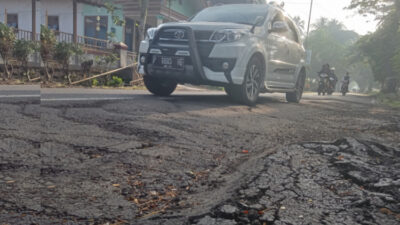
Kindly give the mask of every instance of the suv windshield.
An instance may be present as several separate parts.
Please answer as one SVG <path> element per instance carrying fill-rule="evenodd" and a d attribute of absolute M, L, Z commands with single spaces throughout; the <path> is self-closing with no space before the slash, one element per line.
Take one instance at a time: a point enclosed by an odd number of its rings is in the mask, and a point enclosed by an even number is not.
<path fill-rule="evenodd" d="M 264 6 L 256 5 L 248 5 L 234 4 L 232 5 L 218 6 L 214 7 L 210 7 L 200 12 L 194 17 L 189 21 L 194 22 L 227 22 L 252 25 L 255 23 L 257 17 L 261 16 L 262 17 L 267 18 L 268 7 L 263 5 Z"/>

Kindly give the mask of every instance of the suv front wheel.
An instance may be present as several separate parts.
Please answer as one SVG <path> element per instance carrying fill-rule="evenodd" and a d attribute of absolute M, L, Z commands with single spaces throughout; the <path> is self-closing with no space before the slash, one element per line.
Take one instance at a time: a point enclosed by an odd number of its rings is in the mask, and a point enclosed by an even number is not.
<path fill-rule="evenodd" d="M 225 89 L 228 95 L 232 97 L 233 99 L 238 100 L 243 103 L 251 106 L 256 104 L 257 102 L 264 78 L 264 69 L 262 61 L 257 57 L 253 57 L 248 64 L 244 79 L 243 85 L 233 85 Z"/>
<path fill-rule="evenodd" d="M 158 78 L 150 76 L 144 76 L 144 83 L 146 87 L 149 91 L 155 95 L 160 96 L 170 96 L 175 90 L 177 86 L 177 82 L 171 80 L 163 79 Z"/>

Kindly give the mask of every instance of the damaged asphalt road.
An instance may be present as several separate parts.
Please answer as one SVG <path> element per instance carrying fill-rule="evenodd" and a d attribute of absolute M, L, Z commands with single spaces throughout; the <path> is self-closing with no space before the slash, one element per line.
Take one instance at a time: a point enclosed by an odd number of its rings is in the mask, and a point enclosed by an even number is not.
<path fill-rule="evenodd" d="M 204 225 L 221 224 L 313 224 L 396 224 L 400 223 L 400 150 L 365 141 L 359 141 L 349 138 L 337 141 L 331 144 L 323 143 L 316 143 L 297 145 L 292 145 L 264 158 L 264 169 L 251 181 L 242 185 L 237 191 L 233 198 L 214 208 L 211 213 L 204 217 L 192 219 L 192 224 Z"/>
<path fill-rule="evenodd" d="M 12 92 L 13 97 L 0 97 L 0 224 L 214 224 L 397 224 L 399 212 L 399 166 L 400 112 L 370 104 L 368 97 L 353 96 L 318 97 L 309 93 L 300 105 L 286 103 L 281 95 L 265 95 L 257 107 L 251 108 L 233 103 L 222 93 L 216 92 L 209 94 L 203 92 L 181 91 L 170 98 L 159 98 L 140 91 L 77 89 L 41 89 L 41 99 L 30 92 L 23 92 L 24 97 L 15 97 L 19 92 Z M 10 95 L 10 90 L 5 94 L 0 90 L 0 96 Z M 329 142 L 333 144 L 317 144 Z"/>

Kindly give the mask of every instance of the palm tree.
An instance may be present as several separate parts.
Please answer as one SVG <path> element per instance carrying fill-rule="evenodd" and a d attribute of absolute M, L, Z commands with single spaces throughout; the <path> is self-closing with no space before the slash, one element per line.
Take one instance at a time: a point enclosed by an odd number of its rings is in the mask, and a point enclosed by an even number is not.
<path fill-rule="evenodd" d="M 322 17 L 318 19 L 316 23 L 313 24 L 313 26 L 317 31 L 317 29 L 321 29 L 325 27 L 327 27 L 329 19 L 325 17 Z"/>
<path fill-rule="evenodd" d="M 293 20 L 297 25 L 297 26 L 304 30 L 305 25 L 305 21 L 300 18 L 299 16 L 295 16 L 294 18 L 293 16 Z"/>

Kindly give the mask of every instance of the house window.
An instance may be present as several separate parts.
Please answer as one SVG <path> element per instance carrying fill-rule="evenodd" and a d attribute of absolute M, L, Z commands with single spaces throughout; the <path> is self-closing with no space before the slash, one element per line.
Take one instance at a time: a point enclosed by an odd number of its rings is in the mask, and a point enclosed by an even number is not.
<path fill-rule="evenodd" d="M 18 29 L 18 15 L 16 14 L 7 14 L 7 24 L 10 28 L 11 27 Z"/>
<path fill-rule="evenodd" d="M 85 19 L 85 26 L 84 28 L 86 37 L 91 37 L 93 38 L 107 40 L 108 24 L 108 16 L 86 16 Z"/>
<path fill-rule="evenodd" d="M 48 28 L 56 31 L 59 31 L 59 17 L 57 16 L 48 16 Z"/>

